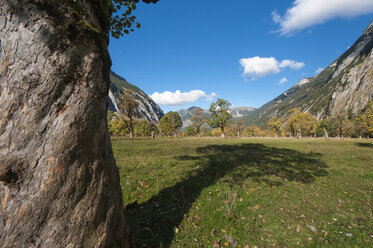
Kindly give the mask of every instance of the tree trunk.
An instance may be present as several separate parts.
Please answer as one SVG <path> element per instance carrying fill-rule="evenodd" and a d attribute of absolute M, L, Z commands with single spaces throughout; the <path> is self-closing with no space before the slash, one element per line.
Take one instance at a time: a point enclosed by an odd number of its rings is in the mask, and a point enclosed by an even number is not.
<path fill-rule="evenodd" d="M 124 222 L 122 197 L 118 172 L 112 152 L 106 121 L 109 74 L 111 64 L 107 49 L 109 26 L 109 0 L 101 0 L 99 8 L 90 1 L 34 0 L 0 0 L 0 118 L 0 247 L 128 247 L 128 237 Z"/>
<path fill-rule="evenodd" d="M 328 132 L 327 131 L 325 127 L 323 127 L 323 132 L 324 136 L 323 134 L 325 140 L 328 140 L 329 138 Z"/>
<path fill-rule="evenodd" d="M 151 130 L 151 139 L 154 139 L 154 135 L 155 131 L 153 130 Z"/>

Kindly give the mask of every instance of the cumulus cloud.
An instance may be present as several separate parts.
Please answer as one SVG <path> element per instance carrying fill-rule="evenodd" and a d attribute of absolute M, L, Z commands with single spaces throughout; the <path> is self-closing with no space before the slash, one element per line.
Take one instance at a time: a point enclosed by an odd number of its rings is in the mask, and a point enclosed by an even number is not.
<path fill-rule="evenodd" d="M 319 68 L 314 72 L 317 74 L 321 73 L 324 69 L 325 68 Z"/>
<path fill-rule="evenodd" d="M 283 69 L 287 67 L 298 70 L 304 67 L 306 65 L 302 62 L 298 62 L 293 60 L 286 59 L 281 61 L 282 62 L 277 61 L 273 56 L 268 58 L 255 56 L 250 58 L 244 58 L 239 61 L 241 65 L 244 69 L 243 76 L 251 76 L 253 79 L 262 77 L 271 74 L 277 74 Z"/>
<path fill-rule="evenodd" d="M 280 79 L 279 84 L 284 84 L 282 83 L 288 82 L 288 79 L 285 77 L 284 77 Z"/>
<path fill-rule="evenodd" d="M 279 67 L 281 68 L 290 67 L 292 69 L 298 70 L 304 67 L 305 65 L 305 63 L 303 62 L 297 62 L 293 60 L 285 59 L 287 60 L 283 60 L 280 64 Z"/>
<path fill-rule="evenodd" d="M 166 91 L 162 93 L 155 92 L 151 95 L 150 96 L 157 104 L 169 106 L 176 106 L 185 105 L 183 104 L 194 102 L 202 98 L 206 98 L 204 99 L 208 101 L 214 100 L 213 99 L 216 95 L 215 93 L 207 94 L 204 91 L 200 90 L 192 90 L 188 92 L 182 92 L 179 90 L 174 91 L 176 92 Z"/>
<path fill-rule="evenodd" d="M 280 25 L 279 32 L 283 35 L 290 34 L 304 29 L 315 24 L 319 24 L 325 22 L 326 20 L 338 17 L 349 17 L 349 18 L 360 15 L 365 14 L 373 13 L 373 0 L 295 0 L 290 8 L 288 8 L 284 16 L 279 15 L 276 10 L 272 12 L 272 18 L 274 22 Z"/>
<path fill-rule="evenodd" d="M 267 58 L 263 58 L 256 56 L 256 57 L 240 59 L 240 63 L 243 68 L 244 66 L 244 70 L 243 75 L 249 75 L 253 77 L 253 78 L 257 78 L 262 77 L 269 74 L 275 74 L 280 72 L 278 61 L 273 57 Z"/>
<path fill-rule="evenodd" d="M 210 94 L 205 96 L 205 100 L 208 101 L 213 101 L 215 96 L 216 96 L 216 92 L 215 94 L 214 92 Z"/>

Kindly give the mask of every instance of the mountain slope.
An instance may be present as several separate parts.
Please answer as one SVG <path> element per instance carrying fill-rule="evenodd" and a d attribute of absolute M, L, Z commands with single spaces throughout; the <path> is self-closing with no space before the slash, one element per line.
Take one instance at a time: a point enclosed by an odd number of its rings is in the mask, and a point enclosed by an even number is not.
<path fill-rule="evenodd" d="M 109 110 L 116 112 L 118 108 L 119 95 L 126 89 L 132 90 L 136 99 L 139 103 L 138 111 L 141 117 L 153 122 L 157 123 L 164 114 L 161 108 L 147 95 L 143 91 L 137 87 L 129 83 L 123 78 L 111 71 L 110 75 L 110 79 L 111 83 L 110 86 L 108 99 L 109 105 Z"/>
<path fill-rule="evenodd" d="M 245 118 L 249 124 L 256 124 L 263 127 L 270 117 L 276 115 L 282 117 L 286 116 L 289 110 L 295 107 L 311 113 L 320 119 L 330 116 L 336 116 L 342 114 L 346 114 L 350 108 L 354 114 L 361 111 L 369 101 L 373 99 L 373 20 L 372 22 L 357 41 L 342 55 L 334 62 L 319 74 L 312 78 L 303 79 L 291 88 L 282 94 L 253 112 Z"/>
<path fill-rule="evenodd" d="M 197 109 L 201 109 L 207 117 L 210 117 L 210 114 L 208 110 L 205 110 L 195 106 L 193 106 L 191 107 L 186 109 L 182 109 L 176 112 L 180 113 L 179 114 L 181 118 L 183 123 L 182 130 L 191 125 L 192 125 L 192 121 L 190 120 L 193 115 L 195 110 Z"/>

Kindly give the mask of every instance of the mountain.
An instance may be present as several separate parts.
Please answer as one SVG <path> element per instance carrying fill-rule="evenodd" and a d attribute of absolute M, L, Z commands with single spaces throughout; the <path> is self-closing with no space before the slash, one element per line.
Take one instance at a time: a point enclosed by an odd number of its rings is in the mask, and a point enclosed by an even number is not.
<path fill-rule="evenodd" d="M 345 115 L 349 110 L 356 114 L 364 108 L 369 100 L 373 100 L 373 20 L 359 39 L 343 54 L 335 61 L 315 77 L 302 79 L 291 88 L 282 94 L 250 114 L 245 118 L 248 123 L 264 126 L 270 117 L 274 116 L 285 117 L 290 109 L 297 107 L 302 111 L 309 112 L 320 119 L 330 116 L 337 116 L 341 114 Z"/>
<path fill-rule="evenodd" d="M 111 80 L 108 99 L 109 105 L 109 110 L 116 112 L 118 108 L 118 103 L 120 94 L 125 90 L 128 89 L 132 90 L 136 99 L 139 103 L 138 111 L 141 117 L 146 119 L 150 121 L 158 123 L 160 119 L 164 114 L 161 108 L 147 95 L 143 91 L 137 87 L 129 83 L 123 78 L 111 71 L 110 76 L 110 82 Z"/>
<path fill-rule="evenodd" d="M 201 108 L 193 106 L 187 109 L 182 109 L 178 111 L 179 114 L 183 122 L 183 124 L 182 129 L 186 128 L 186 127 L 191 125 L 192 123 L 190 119 L 192 117 L 195 110 L 196 109 L 201 109 Z M 255 108 L 249 107 L 239 107 L 231 109 L 230 110 L 229 112 L 232 114 L 233 118 L 233 119 L 247 116 L 249 113 L 255 110 Z M 206 115 L 208 117 L 210 117 L 210 114 L 208 110 L 202 109 L 203 111 Z"/>
<path fill-rule="evenodd" d="M 237 108 L 230 109 L 229 113 L 230 112 L 232 114 L 233 118 L 237 118 L 244 117 L 250 114 L 251 114 L 252 111 L 256 110 L 255 108 L 251 107 L 235 107 Z"/>
<path fill-rule="evenodd" d="M 192 123 L 192 121 L 190 120 L 193 115 L 195 110 L 197 109 L 201 109 L 206 115 L 208 117 L 210 117 L 210 114 L 208 110 L 205 110 L 195 106 L 193 106 L 191 107 L 186 109 L 182 109 L 176 112 L 180 113 L 179 114 L 181 118 L 183 123 L 182 130 L 191 125 Z"/>

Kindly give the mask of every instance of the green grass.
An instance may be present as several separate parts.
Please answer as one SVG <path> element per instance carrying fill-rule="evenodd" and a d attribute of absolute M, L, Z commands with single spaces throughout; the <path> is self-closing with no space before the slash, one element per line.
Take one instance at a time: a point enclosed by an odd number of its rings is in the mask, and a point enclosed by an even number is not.
<path fill-rule="evenodd" d="M 251 139 L 187 138 L 166 138 L 151 140 L 129 140 L 113 138 L 113 148 L 120 174 L 127 221 L 135 238 L 136 247 L 250 247 L 373 247 L 373 218 L 372 214 L 373 182 L 373 145 L 372 141 L 350 140 L 333 140 L 328 142 L 311 139 L 298 140 L 288 139 Z"/>

